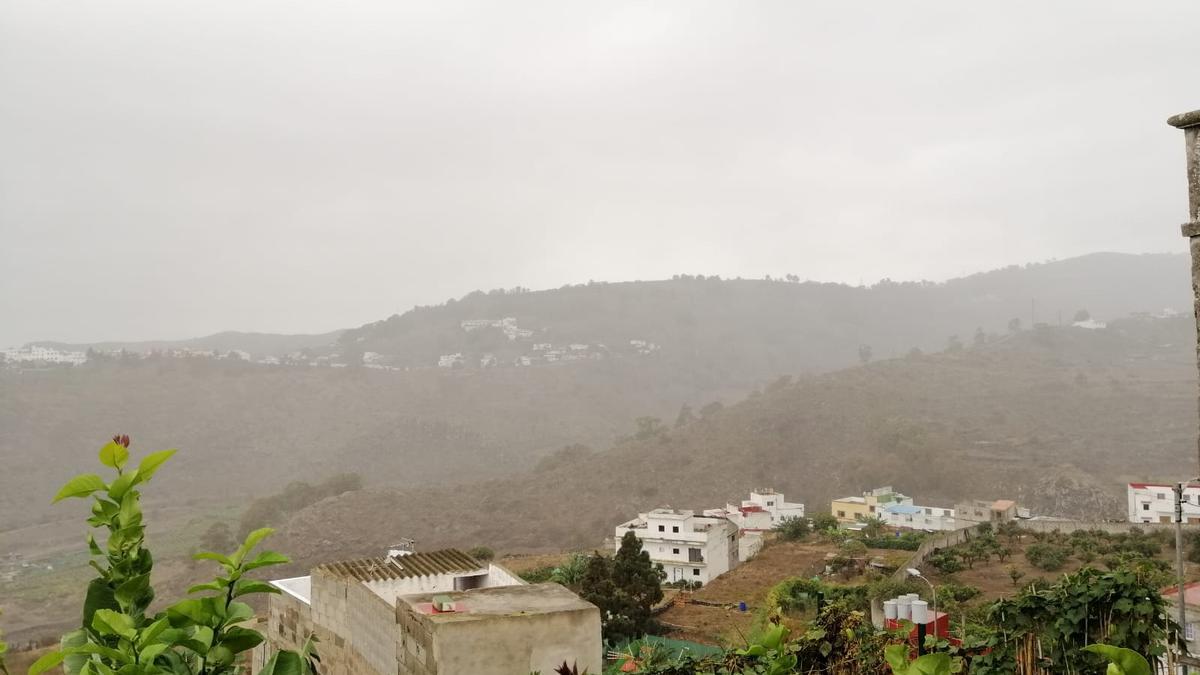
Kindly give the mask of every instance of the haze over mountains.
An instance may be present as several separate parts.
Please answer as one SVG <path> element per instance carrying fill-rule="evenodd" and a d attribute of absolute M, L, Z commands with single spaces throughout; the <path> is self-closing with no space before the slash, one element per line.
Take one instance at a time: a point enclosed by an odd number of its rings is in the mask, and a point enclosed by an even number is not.
<path fill-rule="evenodd" d="M 684 508 L 720 504 L 758 485 L 773 485 L 816 510 L 830 497 L 885 482 L 939 504 L 970 496 L 1010 496 L 1055 513 L 1110 513 L 1122 479 L 1169 475 L 1191 454 L 1195 375 L 1191 318 L 1151 318 L 1190 306 L 1187 256 L 1101 254 L 994 271 L 938 284 L 881 284 L 868 288 L 795 281 L 682 278 L 664 281 L 584 284 L 554 290 L 481 293 L 323 337 L 223 334 L 186 343 L 196 349 L 243 350 L 259 355 L 305 350 L 329 363 L 358 363 L 368 352 L 380 368 L 273 365 L 200 358 L 116 359 L 73 367 L 0 369 L 0 455 L 8 467 L 0 494 L 0 547 L 33 559 L 79 548 L 78 505 L 49 505 L 50 497 L 69 475 L 92 468 L 96 447 L 115 431 L 133 435 L 137 453 L 173 446 L 181 451 L 145 493 L 151 520 L 182 506 L 190 518 L 229 520 L 228 501 L 244 506 L 295 481 L 317 482 L 335 473 L 358 472 L 368 487 L 318 502 L 271 524 L 283 530 L 275 546 L 297 557 L 297 569 L 333 554 L 369 553 L 399 537 L 415 537 L 422 546 L 486 544 L 509 551 L 591 546 L 631 513 L 665 503 Z M 538 345 L 584 345 L 595 358 L 516 365 Z M 501 327 L 464 330 L 463 321 L 506 317 L 531 334 L 510 340 Z M 1110 327 L 1096 330 L 1069 327 L 1079 309 Z M 461 352 L 462 367 L 437 368 L 439 356 Z M 125 343 L 126 349 L 172 349 L 184 343 Z M 656 350 L 638 350 L 630 340 L 655 344 Z"/>

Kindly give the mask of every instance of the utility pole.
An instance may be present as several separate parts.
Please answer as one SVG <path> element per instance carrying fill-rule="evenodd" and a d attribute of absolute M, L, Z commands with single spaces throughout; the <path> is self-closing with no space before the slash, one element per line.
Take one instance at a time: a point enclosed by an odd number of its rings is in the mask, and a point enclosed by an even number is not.
<path fill-rule="evenodd" d="M 1186 636 L 1187 615 L 1186 610 L 1186 589 L 1185 568 L 1183 548 L 1183 523 L 1184 483 L 1177 483 L 1174 488 L 1175 498 L 1175 539 L 1178 598 L 1177 596 L 1178 609 L 1177 613 L 1178 629 Z M 1188 675 L 1189 669 L 1187 665 L 1182 665 L 1180 671 L 1184 675 Z M 1177 642 L 1180 634 L 1177 634 Z"/>
<path fill-rule="evenodd" d="M 1197 328 L 1197 366 L 1200 370 L 1200 109 L 1168 118 L 1168 124 L 1185 131 L 1185 153 L 1189 200 L 1188 220 L 1181 228 L 1183 236 L 1188 237 L 1192 264 L 1192 277 L 1194 312 Z M 1184 483 L 1176 485 L 1176 539 L 1179 630 L 1185 631 L 1186 625 L 1185 579 L 1182 546 L 1183 495 Z M 1197 470 L 1193 475 L 1200 476 L 1200 433 L 1198 433 L 1196 450 Z M 1200 390 L 1198 390 L 1196 414 L 1200 415 Z M 1187 675 L 1188 667 L 1183 664 L 1181 672 Z"/>

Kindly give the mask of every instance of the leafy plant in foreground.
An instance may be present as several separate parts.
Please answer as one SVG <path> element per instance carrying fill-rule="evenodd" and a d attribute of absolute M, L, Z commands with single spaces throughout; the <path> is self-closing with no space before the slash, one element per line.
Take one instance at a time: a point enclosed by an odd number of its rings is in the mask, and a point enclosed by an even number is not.
<path fill-rule="evenodd" d="M 109 483 L 94 473 L 74 477 L 56 494 L 55 501 L 70 498 L 92 498 L 90 526 L 108 531 L 103 548 L 89 532 L 87 542 L 98 576 L 88 584 L 80 628 L 64 636 L 59 650 L 48 653 L 32 665 L 28 674 L 37 675 L 61 664 L 67 675 L 232 675 L 241 671 L 237 657 L 264 642 L 261 634 L 240 624 L 255 617 L 251 606 L 237 599 L 250 594 L 279 592 L 265 583 L 244 577 L 250 570 L 288 562 L 286 557 L 268 550 L 248 559 L 252 550 L 273 531 L 265 528 L 250 533 L 242 545 L 229 555 L 210 552 L 196 554 L 195 558 L 217 561 L 222 571 L 213 581 L 190 588 L 188 594 L 201 596 L 182 600 L 152 616 L 146 616 L 155 594 L 149 581 L 154 559 L 144 545 L 144 527 L 138 486 L 147 482 L 176 451 L 166 450 L 149 454 L 134 468 L 128 468 L 130 437 L 116 436 L 99 451 L 100 462 L 117 473 Z M 301 652 L 278 652 L 261 671 L 268 675 L 315 675 L 318 659 L 311 638 Z"/>

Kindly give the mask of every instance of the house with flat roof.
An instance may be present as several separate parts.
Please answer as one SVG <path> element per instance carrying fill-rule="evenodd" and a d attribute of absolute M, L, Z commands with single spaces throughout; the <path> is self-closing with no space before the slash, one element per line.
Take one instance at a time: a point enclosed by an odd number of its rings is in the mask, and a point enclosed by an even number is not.
<path fill-rule="evenodd" d="M 972 527 L 983 523 L 990 523 L 994 525 L 1017 519 L 1018 515 L 1018 509 L 1015 501 L 1002 499 L 993 501 L 975 500 L 955 504 L 954 513 L 958 528 Z"/>
<path fill-rule="evenodd" d="M 619 549 L 622 537 L 631 530 L 641 541 L 643 549 L 649 554 L 651 561 L 662 565 L 668 582 L 691 581 L 706 584 L 738 564 L 738 527 L 726 517 L 697 516 L 693 511 L 657 508 L 615 527 L 615 548 Z"/>
<path fill-rule="evenodd" d="M 1173 523 L 1175 518 L 1174 507 L 1174 484 L 1166 483 L 1152 483 L 1140 482 L 1127 484 L 1128 521 L 1135 523 Z M 1184 487 L 1183 517 L 1185 523 L 1200 523 L 1200 484 L 1189 484 Z"/>
<path fill-rule="evenodd" d="M 953 509 L 937 507 L 930 507 L 907 504 L 893 504 L 883 508 L 879 515 L 885 524 L 894 527 L 931 531 L 952 530 L 957 528 Z"/>
<path fill-rule="evenodd" d="M 912 505 L 912 498 L 895 491 L 890 485 L 863 492 L 862 497 L 852 496 L 831 500 L 831 512 L 840 523 L 850 525 L 863 522 L 870 518 L 882 518 L 882 509 L 892 505 Z"/>
<path fill-rule="evenodd" d="M 310 575 L 269 582 L 282 592 L 268 598 L 266 641 L 251 657 L 251 673 L 258 673 L 273 650 L 301 648 L 310 635 L 319 638 L 323 675 L 462 675 L 550 672 L 564 661 L 598 673 L 603 665 L 599 609 L 558 584 L 528 584 L 498 564 L 481 562 L 456 549 L 415 553 L 396 548 L 383 557 L 342 561 L 318 565 Z"/>

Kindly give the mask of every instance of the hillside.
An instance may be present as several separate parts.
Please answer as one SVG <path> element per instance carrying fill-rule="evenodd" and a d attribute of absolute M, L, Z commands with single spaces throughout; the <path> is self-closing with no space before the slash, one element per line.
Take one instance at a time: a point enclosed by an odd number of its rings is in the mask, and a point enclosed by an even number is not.
<path fill-rule="evenodd" d="M 216 351 L 223 353 L 235 350 L 245 351 L 255 358 L 279 356 L 307 349 L 327 348 L 338 340 L 343 331 L 339 330 L 321 334 L 280 334 L 227 331 L 203 337 L 175 340 L 158 340 L 123 342 L 67 343 L 48 341 L 39 341 L 31 344 L 67 351 L 86 351 L 90 349 L 107 352 L 124 350 L 139 353 L 174 350 Z"/>
<path fill-rule="evenodd" d="M 1003 335 L 1014 318 L 1028 329 L 1034 323 L 1069 324 L 1079 309 L 1104 322 L 1137 312 L 1160 312 L 1164 307 L 1189 308 L 1189 263 L 1186 255 L 1095 254 L 1061 261 L 1006 268 L 940 283 L 880 283 L 870 287 L 780 280 L 723 280 L 701 277 L 621 283 L 591 283 L 543 291 L 476 292 L 439 306 L 420 308 L 343 333 L 340 342 L 345 353 L 376 352 L 392 365 L 408 367 L 434 366 L 442 355 L 463 353 L 465 367 L 476 367 L 488 353 L 504 366 L 525 355 L 538 364 L 546 348 L 566 350 L 573 344 L 588 347 L 583 353 L 611 357 L 637 357 L 642 341 L 662 348 L 653 355 L 677 372 L 709 377 L 730 384 L 748 385 L 784 373 L 823 371 L 859 363 L 861 346 L 867 345 L 875 358 L 901 357 L 914 348 L 940 352 L 953 335 L 968 343 L 977 331 Z M 516 319 L 509 328 L 463 324 L 506 317 Z"/>
<path fill-rule="evenodd" d="M 759 485 L 771 485 L 819 510 L 832 497 L 888 483 L 926 503 L 950 505 L 957 499 L 1012 497 L 1040 511 L 1065 515 L 1122 516 L 1122 481 L 1172 475 L 1193 461 L 1196 381 L 1191 318 L 1126 320 L 1104 330 L 1043 328 L 956 352 L 896 359 L 826 374 L 778 381 L 739 404 L 648 439 L 626 442 L 601 453 L 575 454 L 522 475 L 450 489 L 364 490 L 323 501 L 297 514 L 284 529 L 286 548 L 306 564 L 330 554 L 371 553 L 398 537 L 414 537 L 422 547 L 486 544 L 501 550 L 536 550 L 594 545 L 630 514 L 663 504 L 692 509 L 724 503 Z M 369 528 L 357 524 L 363 513 L 374 514 Z"/>
<path fill-rule="evenodd" d="M 68 476 L 91 466 L 96 448 L 113 432 L 131 431 L 138 451 L 179 447 L 176 469 L 161 478 L 172 502 L 186 500 L 200 509 L 229 500 L 240 506 L 293 480 L 314 482 L 334 473 L 359 472 L 371 485 L 451 484 L 497 476 L 530 467 L 544 455 L 574 443 L 606 448 L 617 436 L 633 432 L 635 417 L 650 414 L 673 418 L 682 401 L 705 402 L 712 397 L 732 397 L 736 391 L 672 376 L 658 369 L 620 361 L 590 362 L 555 368 L 447 372 L 438 369 L 398 373 L 359 368 L 270 367 L 233 361 L 166 358 L 29 371 L 0 371 L 0 457 L 5 458 L 8 476 L 22 476 L 0 489 L 0 531 L 53 518 L 71 517 L 69 506 L 51 506 L 48 499 Z"/>

